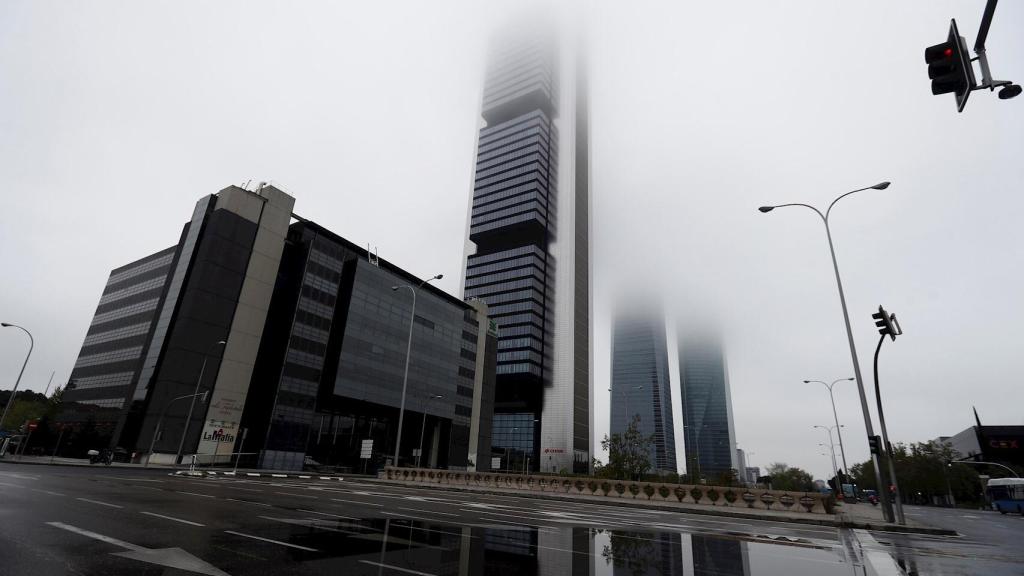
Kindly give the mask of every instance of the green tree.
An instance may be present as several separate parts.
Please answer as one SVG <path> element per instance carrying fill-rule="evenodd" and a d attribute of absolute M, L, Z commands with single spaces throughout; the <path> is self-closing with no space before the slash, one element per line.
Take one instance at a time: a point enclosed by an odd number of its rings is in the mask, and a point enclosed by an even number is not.
<path fill-rule="evenodd" d="M 772 489 L 776 490 L 793 491 L 813 491 L 813 477 L 807 472 L 799 468 L 791 467 L 784 463 L 772 463 L 767 470 L 768 474 L 771 478 Z"/>
<path fill-rule="evenodd" d="M 937 501 L 944 502 L 951 494 L 955 503 L 975 503 L 982 499 L 982 487 L 978 471 L 985 471 L 984 467 L 954 464 L 950 467 L 950 462 L 963 458 L 946 443 L 926 442 L 909 444 L 896 443 L 893 447 L 893 459 L 902 499 L 906 503 L 932 504 Z M 851 476 L 860 489 L 877 489 L 873 462 L 868 461 L 851 466 Z M 888 466 L 883 458 L 882 465 L 887 477 Z"/>
<path fill-rule="evenodd" d="M 640 480 L 651 469 L 650 454 L 654 441 L 654 434 L 644 436 L 639 430 L 640 416 L 636 415 L 627 427 L 625 432 L 605 436 L 601 443 L 603 449 L 607 450 L 609 456 L 607 465 L 602 468 L 602 472 L 609 478 Z"/>

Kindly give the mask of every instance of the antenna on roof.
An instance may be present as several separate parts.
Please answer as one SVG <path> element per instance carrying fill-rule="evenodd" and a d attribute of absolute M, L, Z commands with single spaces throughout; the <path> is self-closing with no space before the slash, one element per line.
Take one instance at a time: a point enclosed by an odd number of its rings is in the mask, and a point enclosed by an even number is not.
<path fill-rule="evenodd" d="M 368 243 L 367 249 L 368 259 L 369 263 L 375 266 L 379 267 L 379 259 L 377 254 L 377 250 L 375 247 L 372 252 Z"/>
<path fill-rule="evenodd" d="M 242 185 L 242 189 L 248 190 L 249 184 L 251 183 L 251 179 L 250 179 L 246 181 L 246 183 Z"/>

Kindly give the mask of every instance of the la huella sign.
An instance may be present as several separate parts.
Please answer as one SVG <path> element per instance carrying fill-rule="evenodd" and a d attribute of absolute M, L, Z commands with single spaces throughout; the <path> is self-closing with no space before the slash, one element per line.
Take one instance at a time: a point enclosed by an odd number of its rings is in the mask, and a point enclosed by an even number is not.
<path fill-rule="evenodd" d="M 202 440 L 217 442 L 234 442 L 235 436 L 232 434 L 224 432 L 223 427 L 214 431 L 205 433 Z"/>

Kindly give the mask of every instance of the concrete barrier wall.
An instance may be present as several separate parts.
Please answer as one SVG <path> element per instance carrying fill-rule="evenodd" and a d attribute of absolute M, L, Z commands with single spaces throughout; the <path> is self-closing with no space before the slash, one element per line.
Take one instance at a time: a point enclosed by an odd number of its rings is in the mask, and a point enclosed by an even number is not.
<path fill-rule="evenodd" d="M 794 492 L 715 486 L 626 481 L 581 477 L 541 476 L 485 472 L 469 472 L 426 469 L 386 467 L 382 474 L 384 479 L 412 484 L 428 484 L 445 486 L 573 495 L 612 500 L 637 500 L 668 504 L 678 504 L 728 507 L 740 509 L 747 508 L 815 514 L 833 514 L 833 501 L 831 496 L 815 492 Z"/>

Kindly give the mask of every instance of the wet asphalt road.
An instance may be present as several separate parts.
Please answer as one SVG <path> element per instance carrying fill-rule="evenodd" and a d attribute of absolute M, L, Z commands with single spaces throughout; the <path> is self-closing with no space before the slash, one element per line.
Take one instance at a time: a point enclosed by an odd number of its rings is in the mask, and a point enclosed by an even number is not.
<path fill-rule="evenodd" d="M 671 512 L 384 485 L 366 480 L 331 481 L 254 478 L 183 478 L 156 471 L 0 464 L 0 575 L 229 574 L 233 576 L 285 574 L 466 575 L 481 574 L 634 575 L 844 575 L 865 573 L 861 545 L 875 555 L 892 555 L 921 574 L 1024 574 L 1024 564 L 1016 558 L 1024 522 L 1014 518 L 1005 536 L 988 542 L 985 526 L 959 537 L 889 535 L 798 524 L 682 514 Z"/>

